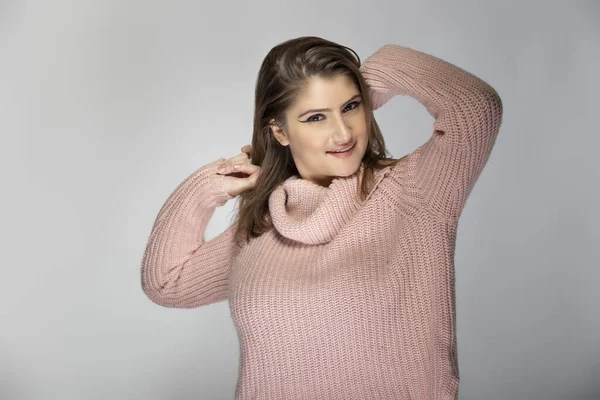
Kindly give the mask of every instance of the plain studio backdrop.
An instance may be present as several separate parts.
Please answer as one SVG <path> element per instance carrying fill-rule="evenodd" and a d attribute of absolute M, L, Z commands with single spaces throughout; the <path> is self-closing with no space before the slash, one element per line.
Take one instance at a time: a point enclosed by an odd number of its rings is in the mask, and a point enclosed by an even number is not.
<path fill-rule="evenodd" d="M 238 370 L 239 348 L 227 301 L 193 309 L 167 309 L 154 304 L 141 292 L 140 265 L 154 219 L 173 189 L 194 170 L 218 158 L 235 156 L 251 139 L 254 87 L 260 63 L 272 46 L 296 36 L 317 35 L 353 48 L 363 60 L 384 44 L 395 43 L 430 53 L 470 71 L 494 86 L 504 101 L 504 120 L 495 148 L 466 205 L 459 224 L 456 252 L 457 329 L 462 399 L 600 399 L 600 290 L 600 178 L 599 91 L 600 51 L 600 4 L 596 1 L 460 1 L 297 1 L 220 2 L 180 1 L 5 1 L 0 1 L 0 112 L 2 195 L 0 305 L 0 399 L 50 399 L 233 399 Z M 397 96 L 375 113 L 395 159 L 416 149 L 432 135 L 433 119 L 416 99 Z M 208 241 L 224 230 L 231 219 L 235 200 L 216 210 L 205 237 Z"/>

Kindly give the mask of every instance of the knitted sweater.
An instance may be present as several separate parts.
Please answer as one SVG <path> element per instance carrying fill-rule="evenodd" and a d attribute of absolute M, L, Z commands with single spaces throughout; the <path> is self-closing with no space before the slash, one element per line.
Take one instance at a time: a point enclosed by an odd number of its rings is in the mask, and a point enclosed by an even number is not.
<path fill-rule="evenodd" d="M 227 300 L 240 343 L 240 359 L 235 398 L 265 400 L 342 400 L 457 399 L 459 382 L 455 321 L 454 254 L 458 219 L 472 189 L 487 162 L 502 121 L 502 104 L 497 92 L 481 79 L 446 61 L 406 47 L 391 44 L 382 46 L 360 66 L 377 109 L 394 95 L 412 95 L 434 116 L 434 132 L 426 142 L 395 164 L 377 172 L 367 201 L 358 201 L 357 188 L 363 173 L 362 165 L 354 175 L 335 178 L 327 188 L 294 175 L 272 191 L 268 203 L 274 228 L 239 249 L 233 247 L 234 224 L 210 241 L 204 241 L 205 228 L 215 209 L 233 198 L 224 191 L 223 177 L 215 171 L 222 158 L 197 169 L 174 190 L 157 215 L 142 262 L 141 288 L 152 301 L 164 307 L 193 308 Z"/>

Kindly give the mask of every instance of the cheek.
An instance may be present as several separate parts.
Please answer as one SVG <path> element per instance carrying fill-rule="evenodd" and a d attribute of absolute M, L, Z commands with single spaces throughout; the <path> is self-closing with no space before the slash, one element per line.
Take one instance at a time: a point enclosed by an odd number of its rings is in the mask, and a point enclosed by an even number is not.
<path fill-rule="evenodd" d="M 366 115 L 363 107 L 362 109 L 353 116 L 353 122 L 356 126 L 358 129 L 359 125 L 363 129 L 366 125 Z"/>
<path fill-rule="evenodd" d="M 327 148 L 327 139 L 325 135 L 319 135 L 318 132 L 309 132 L 301 138 L 299 136 L 295 142 L 294 140 L 294 145 L 292 149 L 298 156 L 305 157 L 309 157 L 313 156 L 322 152 L 324 148 Z"/>
<path fill-rule="evenodd" d="M 357 115 L 354 121 L 353 122 L 353 127 L 355 134 L 362 136 L 366 136 L 368 131 L 367 126 L 366 118 L 363 112 L 362 114 Z"/>

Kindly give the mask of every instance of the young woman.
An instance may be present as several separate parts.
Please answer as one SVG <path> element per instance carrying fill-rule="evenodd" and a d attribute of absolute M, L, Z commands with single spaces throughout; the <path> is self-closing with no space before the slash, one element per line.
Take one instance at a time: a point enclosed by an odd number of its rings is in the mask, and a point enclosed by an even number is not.
<path fill-rule="evenodd" d="M 251 146 L 244 146 L 240 154 L 228 159 L 220 158 L 196 170 L 175 189 L 157 215 L 142 262 L 141 281 L 144 292 L 154 302 L 165 307 L 192 308 L 228 300 L 241 347 L 236 399 L 395 399 L 457 399 L 459 382 L 455 321 L 454 252 L 458 220 L 467 199 L 491 153 L 502 119 L 502 104 L 497 92 L 481 79 L 452 64 L 428 54 L 394 44 L 384 45 L 362 63 L 350 48 L 316 37 L 301 37 L 276 45 L 262 62 L 256 85 L 254 128 Z M 433 134 L 428 141 L 398 161 L 388 157 L 383 136 L 372 113 L 395 95 L 410 95 L 422 103 L 434 118 Z M 204 230 L 216 207 L 236 197 L 240 200 L 235 222 L 221 234 L 205 243 Z"/>

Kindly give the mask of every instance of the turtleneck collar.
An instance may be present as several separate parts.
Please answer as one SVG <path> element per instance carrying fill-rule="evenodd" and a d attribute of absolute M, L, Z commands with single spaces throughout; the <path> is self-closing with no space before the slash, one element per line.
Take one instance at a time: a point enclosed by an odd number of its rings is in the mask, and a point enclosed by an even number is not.
<path fill-rule="evenodd" d="M 361 163 L 359 169 L 353 174 L 347 177 L 337 177 L 333 179 L 329 187 L 324 187 L 313 182 L 301 178 L 297 175 L 293 175 L 273 190 L 269 198 L 269 209 L 274 228 L 284 237 L 306 244 L 320 244 L 330 242 L 337 234 L 340 229 L 347 224 L 350 219 L 368 199 L 390 167 L 375 171 L 373 184 L 367 198 L 361 203 L 358 193 L 364 172 L 364 164 Z"/>

